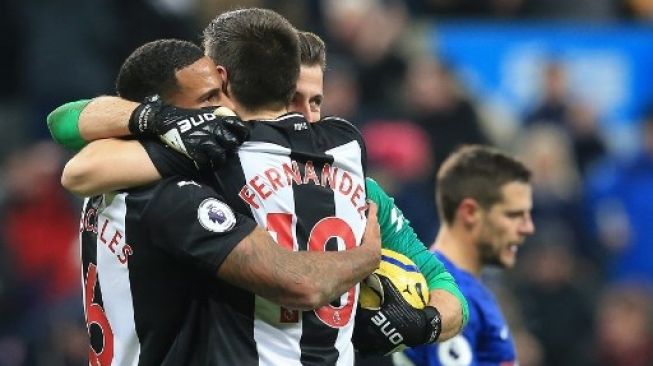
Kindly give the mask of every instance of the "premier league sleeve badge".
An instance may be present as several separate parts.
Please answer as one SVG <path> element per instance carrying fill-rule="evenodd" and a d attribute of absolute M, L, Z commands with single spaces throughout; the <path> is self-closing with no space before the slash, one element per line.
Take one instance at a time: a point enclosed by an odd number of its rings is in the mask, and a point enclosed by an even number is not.
<path fill-rule="evenodd" d="M 203 227 L 207 230 L 218 233 L 222 233 L 228 231 L 234 227 L 236 220 L 234 213 L 229 206 L 215 198 L 208 198 L 201 202 L 198 208 L 198 220 Z"/>

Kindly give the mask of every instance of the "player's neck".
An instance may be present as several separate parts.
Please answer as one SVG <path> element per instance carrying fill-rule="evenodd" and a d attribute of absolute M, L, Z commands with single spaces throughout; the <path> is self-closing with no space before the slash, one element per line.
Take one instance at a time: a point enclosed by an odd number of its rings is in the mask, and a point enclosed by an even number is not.
<path fill-rule="evenodd" d="M 270 120 L 275 119 L 280 116 L 288 112 L 288 110 L 286 107 L 280 108 L 270 108 L 254 110 L 251 110 L 238 106 L 238 110 L 237 112 L 239 116 L 243 121 L 258 120 Z"/>
<path fill-rule="evenodd" d="M 442 225 L 430 250 L 437 250 L 443 254 L 454 264 L 461 269 L 466 271 L 477 277 L 480 277 L 482 266 L 480 262 L 478 253 L 472 239 L 465 229 L 460 227 L 453 227 L 446 225 Z"/>

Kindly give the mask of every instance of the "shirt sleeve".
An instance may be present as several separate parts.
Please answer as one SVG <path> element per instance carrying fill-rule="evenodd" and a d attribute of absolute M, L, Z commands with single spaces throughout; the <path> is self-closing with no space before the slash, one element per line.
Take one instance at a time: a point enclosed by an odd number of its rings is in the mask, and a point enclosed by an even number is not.
<path fill-rule="evenodd" d="M 383 247 L 400 253 L 411 259 L 418 267 L 426 279 L 430 292 L 437 289 L 446 291 L 452 294 L 460 301 L 463 315 L 463 325 L 467 322 L 469 315 L 469 310 L 467 302 L 452 275 L 447 271 L 442 262 L 437 259 L 418 238 L 412 227 L 399 208 L 394 204 L 394 200 L 371 178 L 366 178 L 366 186 L 368 198 L 375 202 L 378 206 L 378 221 L 380 226 L 382 243 Z"/>
<path fill-rule="evenodd" d="M 152 198 L 145 207 L 141 218 L 144 225 L 148 228 L 153 243 L 169 253 L 176 256 L 197 268 L 215 273 L 234 247 L 255 229 L 256 223 L 250 218 L 232 210 L 211 187 L 177 177 L 165 179 L 158 184 Z"/>
<path fill-rule="evenodd" d="M 200 179 L 200 174 L 193 161 L 159 142 L 151 139 L 147 139 L 139 141 L 145 149 L 158 172 L 163 178 L 175 176 L 181 176 L 193 179 Z"/>
<path fill-rule="evenodd" d="M 46 119 L 48 128 L 53 139 L 57 143 L 73 151 L 80 151 L 88 142 L 81 137 L 79 129 L 79 117 L 81 113 L 91 100 L 78 100 L 80 101 L 71 102 L 61 105 L 49 114 Z"/>

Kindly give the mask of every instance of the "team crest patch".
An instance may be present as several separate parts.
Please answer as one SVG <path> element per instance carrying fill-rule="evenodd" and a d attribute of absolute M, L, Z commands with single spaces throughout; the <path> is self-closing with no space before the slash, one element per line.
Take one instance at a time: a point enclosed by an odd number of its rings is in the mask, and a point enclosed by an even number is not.
<path fill-rule="evenodd" d="M 214 198 L 208 198 L 201 202 L 198 208 L 198 219 L 201 225 L 206 229 L 217 233 L 221 233 L 229 230 L 234 227 L 236 221 L 235 216 L 231 208 L 224 203 Z"/>

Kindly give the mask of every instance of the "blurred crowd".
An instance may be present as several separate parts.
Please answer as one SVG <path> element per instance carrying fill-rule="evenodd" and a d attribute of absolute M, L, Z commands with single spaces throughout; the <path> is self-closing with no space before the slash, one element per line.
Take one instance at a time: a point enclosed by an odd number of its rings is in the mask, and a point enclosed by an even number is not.
<path fill-rule="evenodd" d="M 653 120 L 653 106 L 642 108 L 635 123 L 640 141 L 629 156 L 618 155 L 610 148 L 597 106 L 575 99 L 570 93 L 569 69 L 555 60 L 545 63 L 537 76 L 538 98 L 511 120 L 489 107 L 459 78 L 457 66 L 439 58 L 426 46 L 426 28 L 442 19 L 489 18 L 501 22 L 528 19 L 598 23 L 620 21 L 647 23 L 653 21 L 652 0 L 276 0 L 28 0 L 1 0 L 0 5 L 0 43 L 4 52 L 0 60 L 0 155 L 0 366 L 31 365 L 85 365 L 87 354 L 87 339 L 82 310 L 77 235 L 80 200 L 66 193 L 59 185 L 60 169 L 70 154 L 49 142 L 44 116 L 62 102 L 113 93 L 113 80 L 122 61 L 136 47 L 152 39 L 173 37 L 197 41 L 202 28 L 218 12 L 238 6 L 256 6 L 276 9 L 300 29 L 316 32 L 326 40 L 328 53 L 323 113 L 344 117 L 359 125 L 368 145 L 369 173 L 393 196 L 425 244 L 431 244 L 438 227 L 434 201 L 434 175 L 440 163 L 459 143 L 493 144 L 518 155 L 533 170 L 535 234 L 521 250 L 519 263 L 513 271 L 486 273 L 487 281 L 498 295 L 514 332 L 521 366 L 567 365 L 630 366 L 653 365 Z"/>

